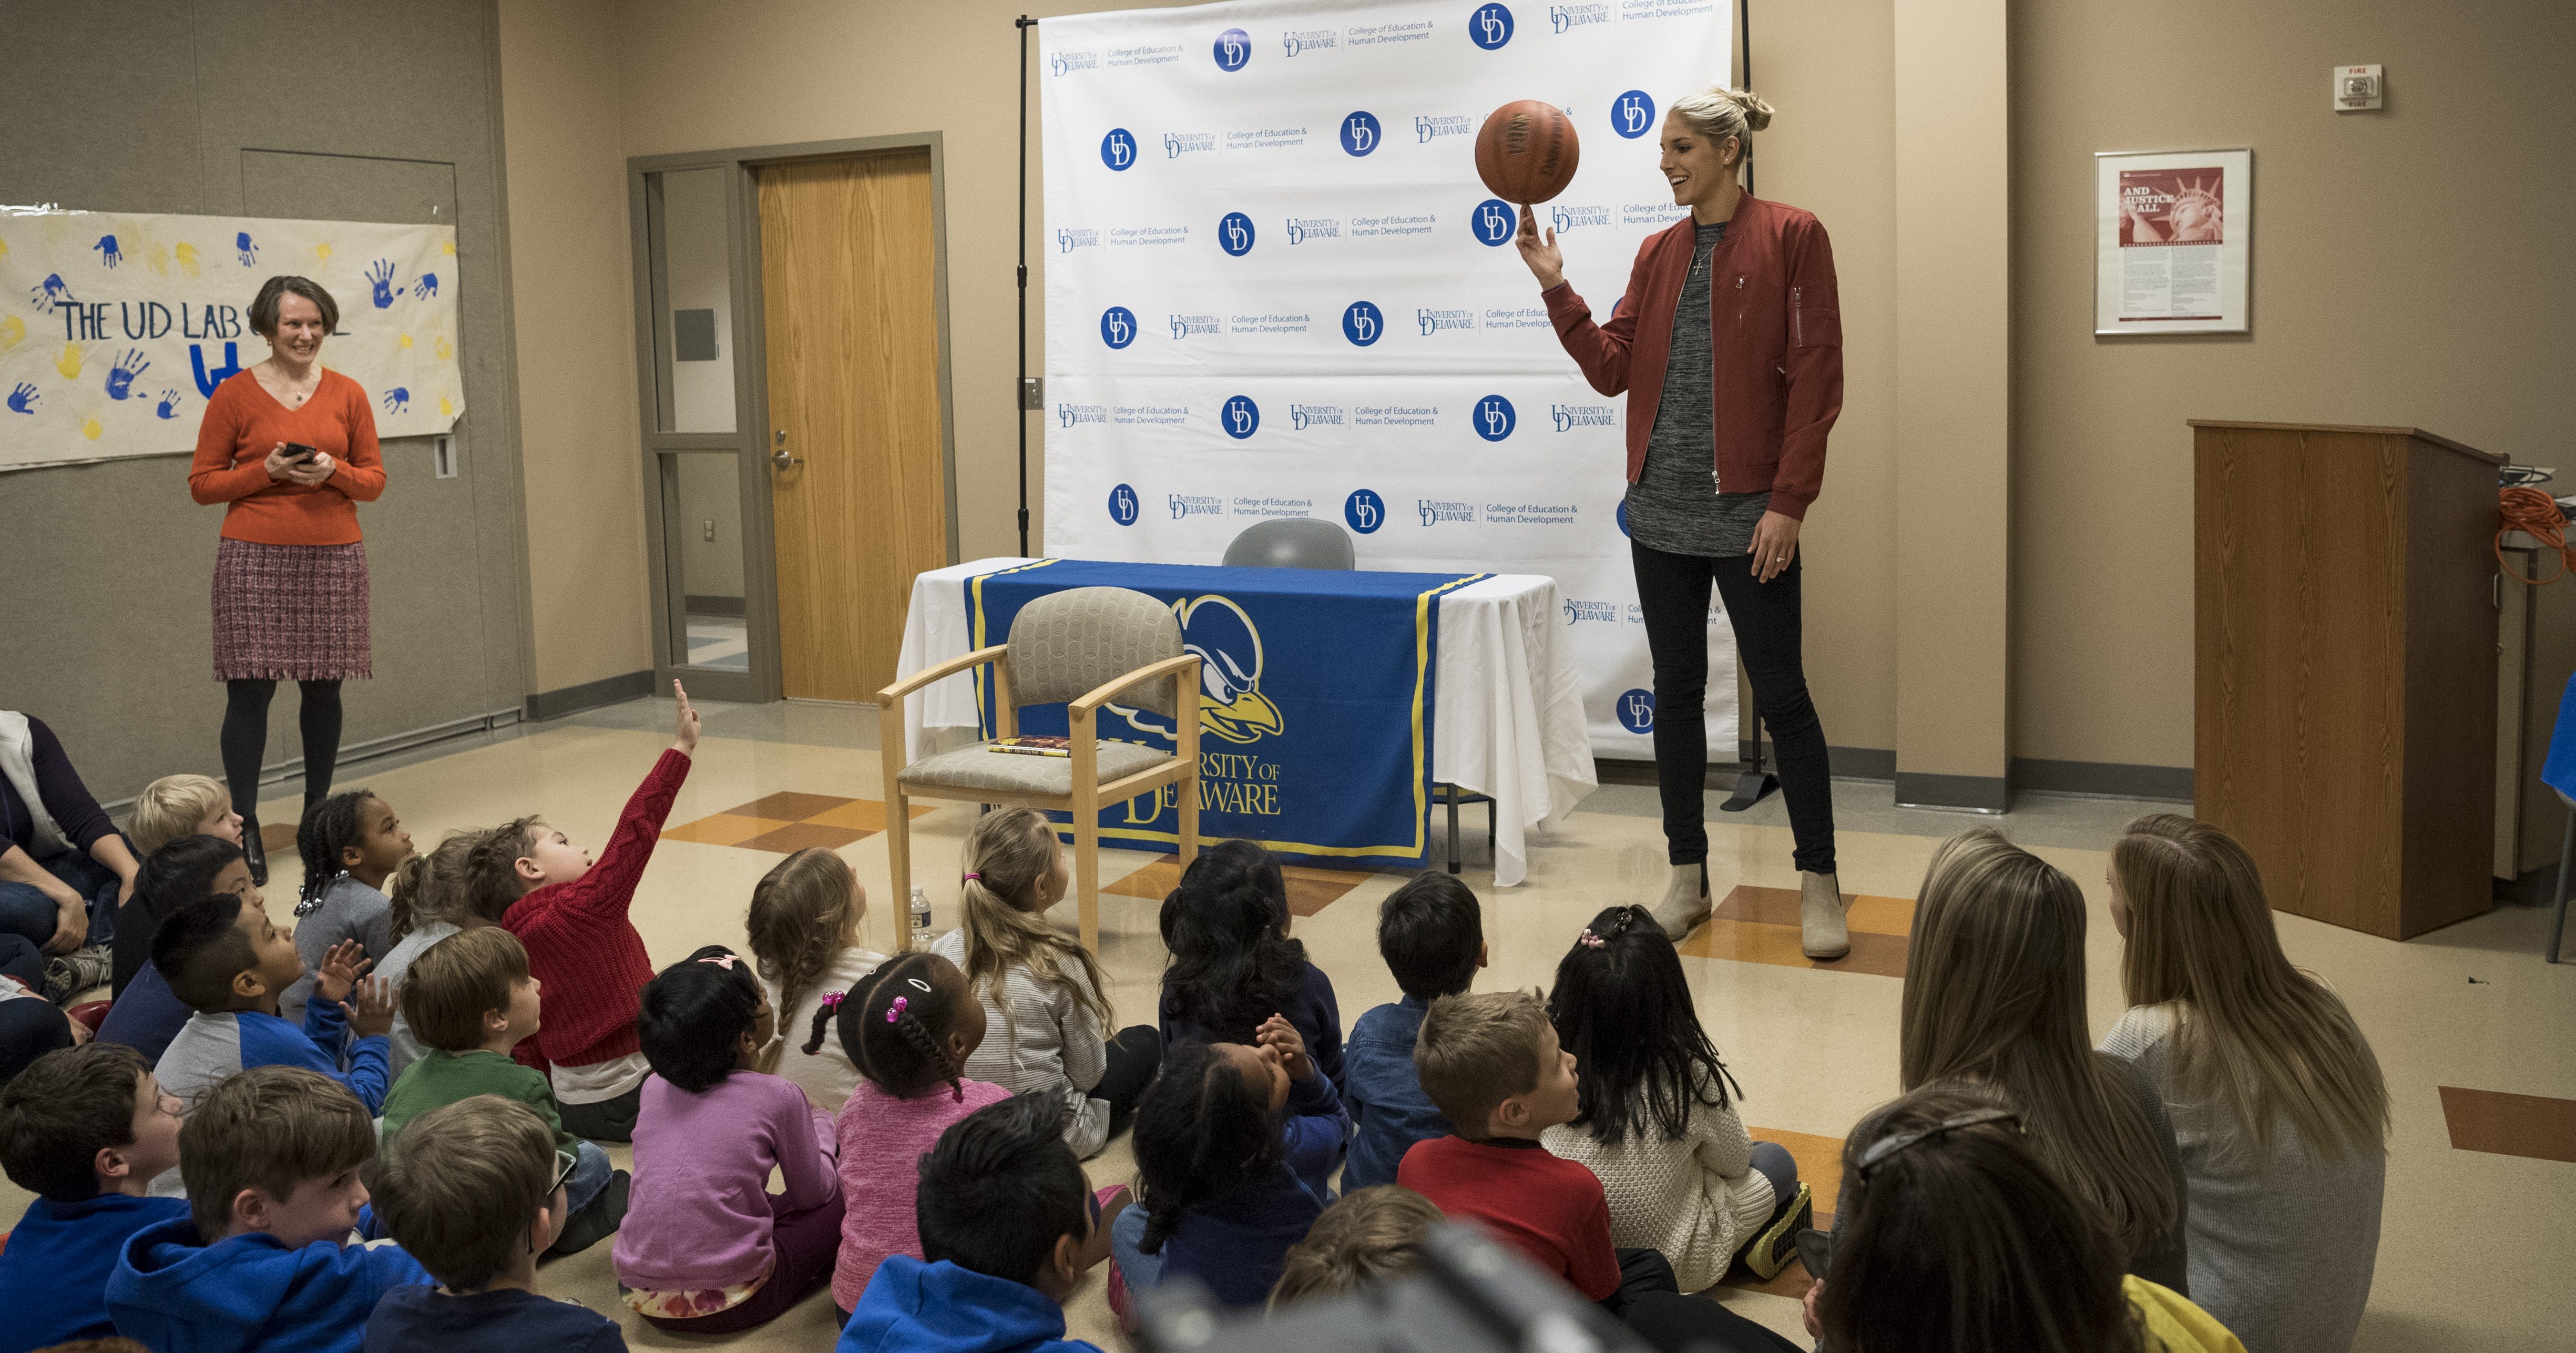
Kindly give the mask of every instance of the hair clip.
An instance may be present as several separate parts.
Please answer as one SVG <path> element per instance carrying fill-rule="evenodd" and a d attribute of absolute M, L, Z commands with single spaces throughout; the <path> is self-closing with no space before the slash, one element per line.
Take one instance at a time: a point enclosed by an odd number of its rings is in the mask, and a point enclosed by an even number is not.
<path fill-rule="evenodd" d="M 931 985 L 918 978 L 906 978 L 906 983 L 916 990 L 926 994 L 932 993 L 934 989 Z"/>
<path fill-rule="evenodd" d="M 823 995 L 820 1002 L 822 1008 L 836 1011 L 845 999 L 846 993 L 841 991 L 830 991 Z"/>
<path fill-rule="evenodd" d="M 890 1004 L 885 1016 L 886 1022 L 890 1024 L 898 1023 L 908 1004 L 908 997 L 898 996 Z"/>
<path fill-rule="evenodd" d="M 1588 927 L 1578 937 L 1578 944 L 1584 947 L 1595 949 L 1599 949 L 1605 946 L 1605 940 Z"/>
<path fill-rule="evenodd" d="M 730 972 L 733 968 L 737 957 L 732 954 L 701 957 L 696 962 L 719 966 Z"/>

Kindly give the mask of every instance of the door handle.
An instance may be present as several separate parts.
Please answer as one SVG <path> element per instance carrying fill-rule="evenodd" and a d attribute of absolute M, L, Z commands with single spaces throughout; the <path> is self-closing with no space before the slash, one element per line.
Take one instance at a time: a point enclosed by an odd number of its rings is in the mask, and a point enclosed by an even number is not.
<path fill-rule="evenodd" d="M 778 429 L 773 431 L 775 449 L 770 458 L 775 469 L 783 472 L 796 465 L 804 463 L 803 458 L 791 456 L 785 445 L 787 435 L 784 429 Z"/>

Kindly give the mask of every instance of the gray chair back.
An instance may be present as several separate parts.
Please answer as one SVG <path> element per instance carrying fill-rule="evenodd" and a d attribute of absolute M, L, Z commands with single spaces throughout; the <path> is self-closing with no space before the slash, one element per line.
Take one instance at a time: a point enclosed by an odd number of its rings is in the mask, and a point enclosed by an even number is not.
<path fill-rule="evenodd" d="M 1015 617 L 1008 638 L 1008 671 L 1014 701 L 1025 706 L 1072 701 L 1120 675 L 1183 653 L 1182 630 L 1170 606 L 1146 594 L 1124 588 L 1086 587 L 1051 594 L 1026 604 Z M 1171 681 L 1159 679 L 1121 693 L 1119 703 L 1171 717 L 1177 712 Z"/>
<path fill-rule="evenodd" d="M 1338 524 L 1313 518 L 1282 518 L 1258 522 L 1238 535 L 1226 550 L 1222 563 L 1230 567 L 1268 567 L 1347 571 L 1355 569 L 1355 549 L 1348 533 Z"/>

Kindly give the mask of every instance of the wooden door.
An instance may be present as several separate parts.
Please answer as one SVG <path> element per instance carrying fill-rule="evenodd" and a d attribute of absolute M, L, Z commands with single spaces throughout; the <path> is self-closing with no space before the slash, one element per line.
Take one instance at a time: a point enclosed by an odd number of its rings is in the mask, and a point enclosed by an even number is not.
<path fill-rule="evenodd" d="M 757 170 L 771 450 L 783 449 L 802 463 L 771 470 L 783 688 L 789 698 L 864 701 L 893 680 L 906 605 L 915 575 L 947 563 L 944 445 L 939 396 L 931 168 L 927 151 L 906 151 L 764 167 Z"/>

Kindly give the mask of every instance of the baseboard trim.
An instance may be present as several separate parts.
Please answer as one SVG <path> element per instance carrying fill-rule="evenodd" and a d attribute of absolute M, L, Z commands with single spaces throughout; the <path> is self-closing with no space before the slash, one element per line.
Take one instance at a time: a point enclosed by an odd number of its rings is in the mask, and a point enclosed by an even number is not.
<path fill-rule="evenodd" d="M 1889 749 L 1829 747 L 1830 774 L 1837 779 L 1887 781 L 1894 778 L 1895 753 Z M 1655 785 L 1657 781 L 1654 761 L 1596 757 L 1596 780 L 1601 784 Z M 1745 768 L 1741 761 L 1710 761 L 1704 782 L 1707 789 L 1730 792 Z"/>
<path fill-rule="evenodd" d="M 547 692 L 532 693 L 525 698 L 524 717 L 529 722 L 552 720 L 576 713 L 651 695 L 655 688 L 653 670 L 645 669 Z"/>
<path fill-rule="evenodd" d="M 1950 810 L 2000 815 L 2009 810 L 2011 785 L 2007 778 L 1898 771 L 1894 777 L 1894 800 L 1897 807 Z"/>
<path fill-rule="evenodd" d="M 458 737 L 490 733 L 500 728 L 517 724 L 525 717 L 521 711 L 507 708 L 341 746 L 335 764 L 337 778 L 344 783 L 348 777 L 338 773 L 366 763 Z M 265 788 L 301 776 L 305 761 L 301 756 L 262 766 L 259 783 Z M 135 795 L 101 803 L 102 807 L 122 828 L 136 800 Z"/>
<path fill-rule="evenodd" d="M 747 598 L 740 596 L 723 596 L 699 594 L 686 594 L 684 600 L 686 614 L 731 617 L 741 617 L 747 615 Z"/>
<path fill-rule="evenodd" d="M 2172 801 L 2189 804 L 2194 798 L 2194 773 L 2192 768 L 2119 763 L 2016 758 L 2011 761 L 2011 779 L 2016 789 L 2033 792 Z"/>

